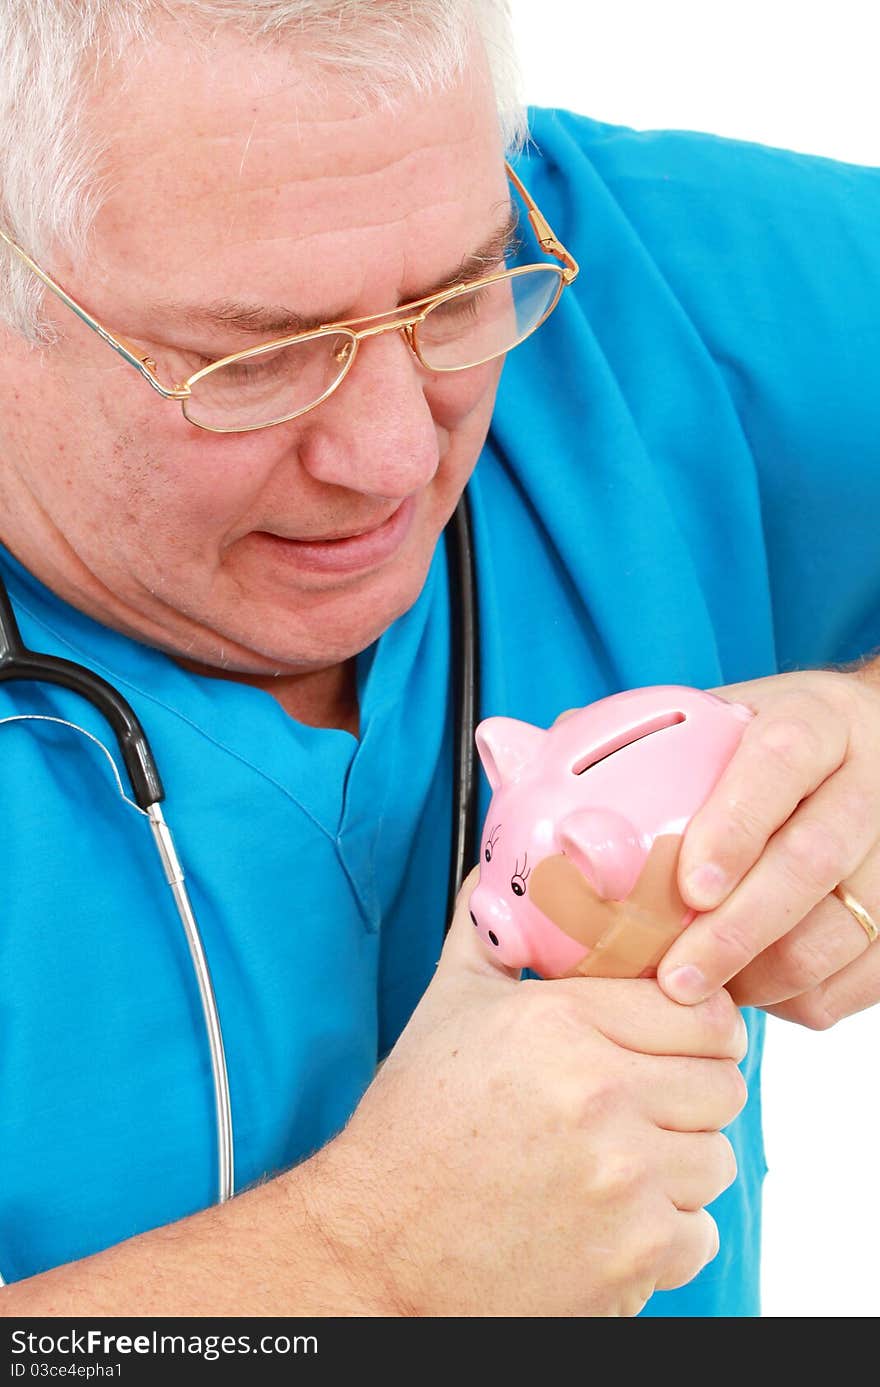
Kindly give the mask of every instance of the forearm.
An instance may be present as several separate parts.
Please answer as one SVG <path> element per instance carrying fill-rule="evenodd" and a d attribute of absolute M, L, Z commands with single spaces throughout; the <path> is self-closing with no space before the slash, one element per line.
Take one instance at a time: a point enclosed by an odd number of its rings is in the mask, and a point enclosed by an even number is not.
<path fill-rule="evenodd" d="M 296 1169 L 240 1195 L 228 1203 L 133 1238 L 83 1260 L 65 1265 L 0 1290 L 0 1316 L 282 1316 L 393 1315 L 363 1269 L 355 1270 L 357 1256 L 348 1238 L 344 1249 L 330 1238 L 321 1211 L 326 1193 L 321 1154 Z"/>

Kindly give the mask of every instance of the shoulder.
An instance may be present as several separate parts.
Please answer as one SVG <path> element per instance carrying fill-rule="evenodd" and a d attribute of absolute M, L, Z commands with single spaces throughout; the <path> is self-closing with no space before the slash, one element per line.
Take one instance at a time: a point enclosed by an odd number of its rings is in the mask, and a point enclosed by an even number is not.
<path fill-rule="evenodd" d="M 632 181 L 655 183 L 683 182 L 693 186 L 734 187 L 746 180 L 757 185 L 765 184 L 770 194 L 799 187 L 808 190 L 818 186 L 858 189 L 870 186 L 880 195 L 880 170 L 779 147 L 691 130 L 669 129 L 642 130 L 605 122 L 561 108 L 529 108 L 529 138 L 519 160 L 524 172 L 575 174 L 588 168 L 607 185 L 617 187 Z"/>
<path fill-rule="evenodd" d="M 880 215 L 880 170 L 755 143 L 685 130 L 639 130 L 602 122 L 570 111 L 538 108 L 530 111 L 530 139 L 518 161 L 518 170 L 550 219 L 559 221 L 558 234 L 579 237 L 585 248 L 611 224 L 617 237 L 625 225 L 650 257 L 659 261 L 674 282 L 724 261 L 742 263 L 744 249 L 772 264 L 780 254 L 831 253 L 847 241 L 861 268 L 875 269 L 880 263 L 874 232 Z"/>
<path fill-rule="evenodd" d="M 587 271 L 573 289 L 593 312 L 625 275 L 666 287 L 705 341 L 716 344 L 724 356 L 738 335 L 749 341 L 748 356 L 790 348 L 794 325 L 807 324 L 814 337 L 827 337 L 836 324 L 859 322 L 870 336 L 880 302 L 880 169 L 694 131 L 668 130 L 640 131 L 595 120 L 566 110 L 535 109 L 530 112 L 530 140 L 518 162 L 518 170 L 556 232 Z"/>

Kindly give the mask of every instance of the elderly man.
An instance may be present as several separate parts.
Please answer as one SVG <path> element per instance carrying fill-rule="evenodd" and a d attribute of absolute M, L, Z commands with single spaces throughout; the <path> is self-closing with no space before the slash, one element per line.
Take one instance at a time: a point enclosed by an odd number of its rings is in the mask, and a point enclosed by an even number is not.
<path fill-rule="evenodd" d="M 231 1093 L 236 1197 L 218 1206 L 212 1069 L 186 942 L 136 811 L 118 801 L 99 750 L 61 720 L 107 742 L 108 728 L 90 705 L 58 685 L 13 681 L 1 687 L 3 844 L 0 1258 L 7 1314 L 754 1315 L 762 1151 L 757 1090 L 764 1009 L 821 1028 L 880 996 L 880 953 L 871 947 L 880 900 L 880 687 L 869 661 L 843 671 L 880 642 L 876 367 L 880 175 L 688 134 L 643 136 L 564 114 L 535 113 L 532 143 L 507 176 L 504 146 L 517 132 L 506 72 L 505 7 L 494 0 L 367 4 L 263 0 L 8 0 L 0 24 L 3 118 L 0 565 L 24 644 L 94 670 L 130 700 L 154 746 L 220 1009 Z M 679 863 L 681 892 L 701 914 L 663 960 L 658 980 L 520 980 L 483 953 L 468 920 L 466 884 L 444 949 L 454 741 L 446 527 L 467 485 L 473 515 L 484 714 L 503 713 L 546 725 L 565 709 L 628 687 L 671 682 L 714 688 L 757 714 L 716 792 L 688 829 Z"/>

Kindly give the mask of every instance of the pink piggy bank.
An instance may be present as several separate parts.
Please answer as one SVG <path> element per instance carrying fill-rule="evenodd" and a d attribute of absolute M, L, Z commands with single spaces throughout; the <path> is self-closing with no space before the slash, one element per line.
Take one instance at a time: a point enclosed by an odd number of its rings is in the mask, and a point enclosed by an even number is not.
<path fill-rule="evenodd" d="M 679 849 L 686 825 L 706 799 L 731 758 L 752 715 L 748 708 L 692 687 L 671 685 L 647 687 L 615 694 L 569 714 L 548 730 L 506 717 L 488 718 L 476 728 L 476 746 L 493 791 L 481 842 L 480 879 L 470 898 L 471 918 L 486 946 L 507 966 L 529 968 L 547 978 L 577 974 L 635 977 L 651 973 L 675 937 L 695 916 L 679 895 L 676 883 Z"/>

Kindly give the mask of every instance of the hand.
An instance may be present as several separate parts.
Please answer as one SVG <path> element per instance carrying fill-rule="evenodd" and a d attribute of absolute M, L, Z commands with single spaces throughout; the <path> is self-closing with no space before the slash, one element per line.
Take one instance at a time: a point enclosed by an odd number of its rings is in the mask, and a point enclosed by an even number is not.
<path fill-rule="evenodd" d="M 871 949 L 866 932 L 832 891 L 841 881 L 876 919 L 880 918 L 880 688 L 863 673 L 811 671 L 781 675 L 711 690 L 726 698 L 744 703 L 757 713 L 709 800 L 688 825 L 680 852 L 678 882 L 684 900 L 701 913 L 667 952 L 658 969 L 659 981 L 670 997 L 689 1003 L 726 985 L 737 1004 L 759 1006 L 776 1015 L 820 1030 L 880 999 L 880 946 Z M 708 863 L 722 874 L 714 890 L 691 884 L 690 873 Z"/>
<path fill-rule="evenodd" d="M 720 1132 L 745 1104 L 745 1084 L 735 1062 L 745 1053 L 745 1028 L 735 1006 L 723 990 L 693 1009 L 666 999 L 655 980 L 576 979 L 522 982 L 482 950 L 469 918 L 468 902 L 477 871 L 466 880 L 435 978 L 345 1131 L 313 1160 L 323 1163 L 317 1213 L 357 1284 L 384 1283 L 390 1314 L 426 1316 L 615 1316 L 637 1314 L 654 1290 L 682 1286 L 717 1254 L 718 1228 L 704 1208 L 735 1179 L 733 1148 Z"/>

